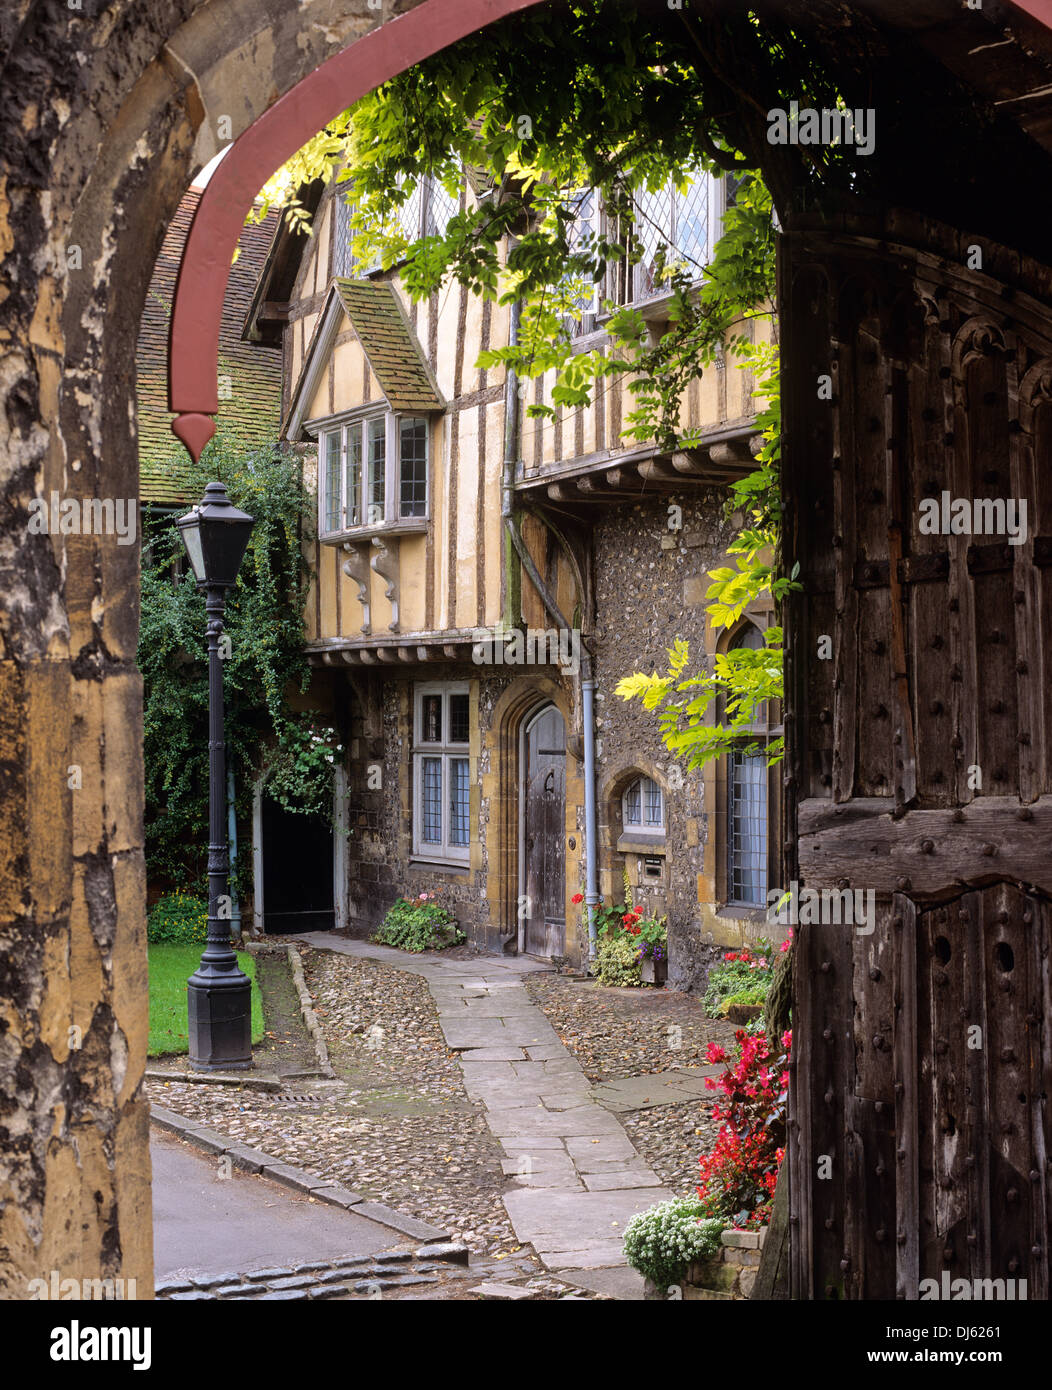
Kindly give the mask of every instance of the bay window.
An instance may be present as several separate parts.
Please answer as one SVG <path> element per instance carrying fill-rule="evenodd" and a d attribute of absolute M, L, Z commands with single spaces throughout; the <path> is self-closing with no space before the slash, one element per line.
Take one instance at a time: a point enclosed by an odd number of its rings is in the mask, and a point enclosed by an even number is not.
<path fill-rule="evenodd" d="M 378 527 L 427 518 L 429 499 L 430 418 L 375 412 L 322 428 L 319 435 L 320 499 L 319 525 L 322 536 L 361 527 Z"/>

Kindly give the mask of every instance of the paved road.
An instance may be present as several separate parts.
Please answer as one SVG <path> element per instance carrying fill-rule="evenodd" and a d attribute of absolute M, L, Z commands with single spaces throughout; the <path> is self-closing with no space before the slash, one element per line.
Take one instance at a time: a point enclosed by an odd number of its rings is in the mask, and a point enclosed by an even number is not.
<path fill-rule="evenodd" d="M 398 1233 L 364 1217 L 307 1198 L 279 1185 L 235 1169 L 231 1178 L 220 1178 L 218 1158 L 206 1155 L 179 1140 L 154 1132 L 151 1139 L 155 1249 L 155 1276 L 157 1281 L 191 1273 L 245 1272 L 311 1260 L 371 1255 L 405 1242 Z"/>
<path fill-rule="evenodd" d="M 563 1044 L 543 1012 L 532 1004 L 523 987 L 524 975 L 548 967 L 523 957 L 450 961 L 433 952 L 413 957 L 383 946 L 320 932 L 304 934 L 303 940 L 315 946 L 378 960 L 424 977 L 435 1000 L 447 1045 L 460 1052 L 467 1093 L 485 1106 L 488 1125 L 504 1151 L 507 1181 L 504 1202 L 519 1241 L 533 1245 L 546 1267 L 567 1281 L 635 1298 L 643 1282 L 624 1264 L 622 1234 L 630 1216 L 672 1196 L 637 1152 L 619 1121 L 598 1099 L 576 1059 Z M 704 1085 L 701 1076 L 679 1081 L 674 1099 L 688 1099 Z M 639 1078 L 647 1098 L 662 1083 L 652 1078 Z M 603 1096 L 624 1110 L 637 1097 Z"/>

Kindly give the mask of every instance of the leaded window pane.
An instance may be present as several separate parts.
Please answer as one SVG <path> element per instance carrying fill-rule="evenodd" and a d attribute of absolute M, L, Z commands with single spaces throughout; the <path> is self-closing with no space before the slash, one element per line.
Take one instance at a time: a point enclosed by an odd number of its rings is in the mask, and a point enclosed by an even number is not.
<path fill-rule="evenodd" d="M 326 532 L 332 532 L 341 529 L 340 512 L 340 468 L 339 464 L 340 438 L 339 430 L 325 435 L 325 496 L 324 523 Z"/>
<path fill-rule="evenodd" d="M 421 810 L 422 814 L 421 838 L 424 843 L 442 845 L 442 758 L 422 758 Z"/>
<path fill-rule="evenodd" d="M 765 906 L 767 886 L 767 770 L 765 758 L 747 755 L 737 749 L 729 754 L 728 767 L 729 853 L 728 876 L 730 901 L 745 905 Z"/>
<path fill-rule="evenodd" d="M 385 514 L 386 420 L 382 417 L 367 421 L 368 495 L 367 501 L 368 509 L 367 521 L 370 526 L 383 522 Z"/>
<path fill-rule="evenodd" d="M 469 739 L 469 696 L 465 693 L 455 693 L 449 695 L 449 742 L 454 743 L 466 743 Z"/>
<path fill-rule="evenodd" d="M 469 766 L 467 758 L 450 758 L 449 762 L 450 782 L 450 801 L 449 844 L 456 846 L 466 846 L 469 842 L 469 797 L 468 776 Z"/>
<path fill-rule="evenodd" d="M 625 820 L 627 824 L 636 825 L 641 825 L 641 782 L 637 780 L 629 787 L 625 797 Z"/>
<path fill-rule="evenodd" d="M 651 778 L 641 778 L 643 797 L 643 822 L 650 827 L 659 827 L 663 825 L 663 798 L 661 790 Z"/>
<path fill-rule="evenodd" d="M 361 525 L 361 482 L 362 460 L 362 433 L 360 425 L 352 425 L 348 431 L 346 470 L 346 525 L 351 526 Z"/>
<path fill-rule="evenodd" d="M 405 517 L 422 517 L 426 515 L 427 493 L 427 420 L 420 418 L 404 418 L 399 421 L 400 433 L 400 516 Z"/>
<path fill-rule="evenodd" d="M 442 696 L 438 694 L 425 694 L 422 699 L 421 742 L 437 744 L 442 743 Z"/>

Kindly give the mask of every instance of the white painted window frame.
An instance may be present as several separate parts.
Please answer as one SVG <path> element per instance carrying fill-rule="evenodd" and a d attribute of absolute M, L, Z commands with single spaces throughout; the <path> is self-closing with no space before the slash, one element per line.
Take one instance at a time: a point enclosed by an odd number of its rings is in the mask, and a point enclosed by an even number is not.
<path fill-rule="evenodd" d="M 433 455 L 432 438 L 433 412 L 392 411 L 384 405 L 372 404 L 323 422 L 318 429 L 318 533 L 321 538 L 374 530 L 378 527 L 427 522 L 430 518 Z M 425 508 L 423 516 L 401 517 L 401 452 L 400 423 L 402 419 L 422 419 L 425 423 Z M 378 520 L 368 520 L 368 422 L 381 418 L 385 420 L 385 483 L 384 516 Z M 346 488 L 349 435 L 350 430 L 360 430 L 362 437 L 362 467 L 359 482 L 359 509 L 363 520 L 353 525 L 347 525 L 348 505 Z M 342 524 L 335 531 L 327 525 L 326 504 L 328 492 L 329 438 L 338 434 L 337 466 L 339 470 L 339 514 Z"/>
<path fill-rule="evenodd" d="M 665 840 L 667 821 L 667 805 L 664 790 L 658 782 L 643 772 L 629 782 L 622 794 L 622 825 L 624 834 L 629 837 L 652 838 L 656 841 Z M 649 823 L 643 819 L 645 813 L 645 795 L 641 784 L 644 779 L 653 783 L 660 798 L 661 818 L 659 824 Z M 630 822 L 628 816 L 628 794 L 637 783 L 640 784 L 640 823 Z"/>
<path fill-rule="evenodd" d="M 413 691 L 413 834 L 413 858 L 461 869 L 469 866 L 471 842 L 476 828 L 469 824 L 468 845 L 460 846 L 449 845 L 449 761 L 457 758 L 467 760 L 469 795 L 473 780 L 473 762 L 470 750 L 470 727 L 468 743 L 452 743 L 449 738 L 450 706 L 448 696 L 458 694 L 469 696 L 469 727 L 473 712 L 471 708 L 471 683 L 467 681 L 416 682 Z M 422 793 L 423 789 L 422 759 L 430 757 L 440 758 L 442 771 L 441 794 L 442 828 L 442 844 L 423 841 L 421 836 L 423 821 Z M 441 741 L 437 743 L 423 742 L 423 697 L 437 693 L 443 697 Z"/>

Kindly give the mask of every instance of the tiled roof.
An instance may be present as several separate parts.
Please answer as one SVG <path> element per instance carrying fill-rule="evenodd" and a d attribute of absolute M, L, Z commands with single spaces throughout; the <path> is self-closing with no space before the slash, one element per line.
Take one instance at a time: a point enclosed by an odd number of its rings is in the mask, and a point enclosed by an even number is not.
<path fill-rule="evenodd" d="M 167 361 L 170 312 L 178 265 L 201 192 L 193 188 L 185 194 L 169 226 L 150 283 L 136 349 L 140 475 L 140 498 L 161 505 L 181 505 L 198 500 L 187 495 L 182 479 L 185 451 L 169 430 L 173 414 L 167 409 Z M 245 319 L 272 240 L 279 214 L 273 211 L 261 225 L 246 226 L 241 233 L 240 253 L 231 271 L 222 314 L 219 355 L 220 399 L 216 419 L 219 435 L 250 449 L 277 437 L 280 428 L 282 351 L 241 341 Z M 225 398 L 224 376 L 229 378 L 229 398 Z"/>
<path fill-rule="evenodd" d="M 386 399 L 393 410 L 439 410 L 443 408 L 415 335 L 402 310 L 394 290 L 388 283 L 337 278 L 335 282 L 345 309 Z"/>

